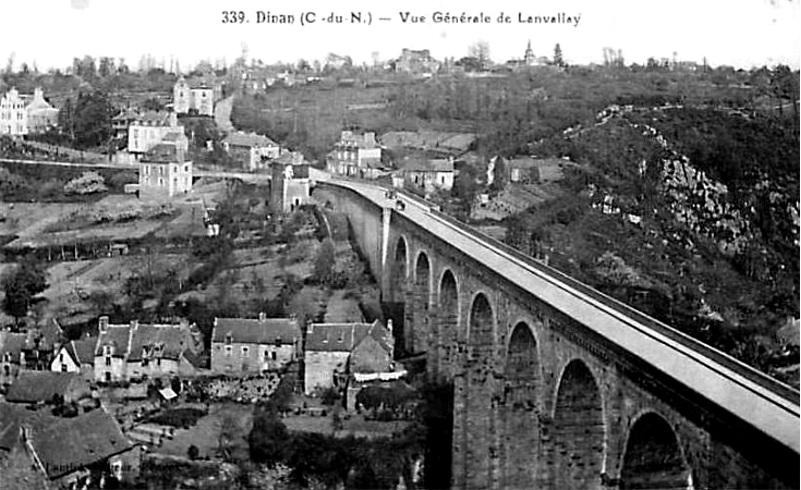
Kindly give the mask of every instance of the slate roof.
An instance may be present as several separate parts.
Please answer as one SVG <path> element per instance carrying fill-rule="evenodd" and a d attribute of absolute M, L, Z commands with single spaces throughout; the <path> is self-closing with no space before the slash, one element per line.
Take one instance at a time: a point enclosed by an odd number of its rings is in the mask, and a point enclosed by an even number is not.
<path fill-rule="evenodd" d="M 67 373 L 48 371 L 39 371 L 21 370 L 18 376 L 14 382 L 10 387 L 6 396 L 6 400 L 11 402 L 30 403 L 45 402 L 49 401 L 57 394 L 63 396 L 67 393 L 73 381 L 78 380 L 80 376 L 75 373 Z"/>
<path fill-rule="evenodd" d="M 111 357 L 124 357 L 129 350 L 130 342 L 131 325 L 108 325 L 105 331 L 101 331 L 96 345 L 95 356 L 103 356 L 103 347 L 107 345 L 111 345 L 115 348 Z"/>
<path fill-rule="evenodd" d="M 79 364 L 87 364 L 94 365 L 94 358 L 95 348 L 97 344 L 98 337 L 94 337 L 73 341 L 68 344 L 70 353 Z"/>
<path fill-rule="evenodd" d="M 30 441 L 34 452 L 42 463 L 50 479 L 54 479 L 107 459 L 112 456 L 132 449 L 134 445 L 125 437 L 116 421 L 104 409 L 97 409 L 74 418 L 67 418 L 41 428 L 32 428 Z"/>
<path fill-rule="evenodd" d="M 403 170 L 407 171 L 426 172 L 453 172 L 454 168 L 453 161 L 446 159 L 434 159 L 430 160 L 413 160 L 404 165 Z"/>
<path fill-rule="evenodd" d="M 306 335 L 305 351 L 350 352 L 367 336 L 371 335 L 389 352 L 388 341 L 388 330 L 377 320 L 372 323 L 319 323 L 310 325 Z"/>
<path fill-rule="evenodd" d="M 232 146 L 253 147 L 259 147 L 278 146 L 277 143 L 266 136 L 254 133 L 235 132 L 228 135 L 222 142 Z"/>
<path fill-rule="evenodd" d="M 19 443 L 20 437 L 20 428 L 21 424 L 25 423 L 33 427 L 43 427 L 58 421 L 62 419 L 51 415 L 48 410 L 32 410 L 23 405 L 0 401 L 0 450 L 10 451 Z"/>
<path fill-rule="evenodd" d="M 291 343 L 300 336 L 300 331 L 296 320 L 287 318 L 246 319 L 228 318 L 216 318 L 213 333 L 212 342 L 225 342 L 226 338 L 230 333 L 233 343 L 271 344 L 276 342 L 279 338 L 285 343 Z"/>
<path fill-rule="evenodd" d="M 26 333 L 13 333 L 4 331 L 0 331 L 0 361 L 4 360 L 7 354 L 11 354 L 11 362 L 19 363 L 21 353 L 26 343 Z"/>
<path fill-rule="evenodd" d="M 180 325 L 139 325 L 134 331 L 131 338 L 129 361 L 138 361 L 142 359 L 143 349 L 151 350 L 157 346 L 161 346 L 161 353 L 160 357 L 167 359 L 172 359 L 177 360 L 184 351 L 190 348 L 193 344 L 193 340 L 188 327 Z"/>
<path fill-rule="evenodd" d="M 128 354 L 128 361 L 138 361 L 142 359 L 143 348 L 151 349 L 157 345 L 161 345 L 161 357 L 169 359 L 178 359 L 185 350 L 190 349 L 194 346 L 194 340 L 190 326 L 184 325 L 139 324 L 134 327 L 130 325 L 117 325 L 111 324 L 106 327 L 105 331 L 101 331 L 94 348 L 94 356 L 103 356 L 103 346 L 109 344 L 115 347 L 112 357 L 124 357 Z"/>

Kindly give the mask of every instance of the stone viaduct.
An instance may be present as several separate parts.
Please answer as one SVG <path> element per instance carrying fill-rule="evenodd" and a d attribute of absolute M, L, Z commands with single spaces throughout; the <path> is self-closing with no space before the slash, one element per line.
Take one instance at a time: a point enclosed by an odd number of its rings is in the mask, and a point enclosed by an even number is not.
<path fill-rule="evenodd" d="M 696 341 L 470 229 L 409 196 L 388 194 L 386 189 L 353 182 L 318 182 L 315 200 L 348 215 L 355 239 L 380 282 L 382 299 L 395 314 L 396 338 L 406 353 L 424 353 L 429 377 L 453 384 L 453 407 L 451 488 L 471 489 L 734 488 L 799 488 L 799 393 Z"/>

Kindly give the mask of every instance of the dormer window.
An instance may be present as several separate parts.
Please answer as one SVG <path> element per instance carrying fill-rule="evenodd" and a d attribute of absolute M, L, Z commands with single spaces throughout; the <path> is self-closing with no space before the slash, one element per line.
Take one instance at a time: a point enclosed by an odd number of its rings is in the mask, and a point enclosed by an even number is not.
<path fill-rule="evenodd" d="M 232 337 L 230 333 L 226 335 L 225 340 L 225 344 L 228 345 L 232 344 Z"/>
<path fill-rule="evenodd" d="M 344 342 L 344 332 L 342 331 L 339 332 L 338 342 L 340 343 Z"/>
<path fill-rule="evenodd" d="M 113 349 L 111 345 L 105 345 L 104 348 L 104 354 L 107 358 L 108 357 L 112 355 Z"/>
<path fill-rule="evenodd" d="M 276 347 L 281 347 L 282 345 L 282 339 L 279 335 L 277 338 L 276 336 L 275 343 Z"/>

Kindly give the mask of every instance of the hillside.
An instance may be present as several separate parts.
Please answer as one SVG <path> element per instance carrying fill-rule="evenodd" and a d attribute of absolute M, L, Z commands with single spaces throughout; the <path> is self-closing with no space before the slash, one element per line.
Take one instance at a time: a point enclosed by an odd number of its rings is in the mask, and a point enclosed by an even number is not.
<path fill-rule="evenodd" d="M 580 166 L 566 172 L 565 194 L 506 220 L 509 243 L 547 261 L 555 267 L 643 311 L 758 368 L 797 386 L 797 372 L 786 368 L 798 364 L 798 348 L 780 341 L 778 332 L 792 318 L 798 318 L 799 277 L 798 248 L 799 142 L 797 129 L 790 118 L 742 115 L 708 108 L 692 109 L 677 106 L 641 109 L 613 107 L 599 113 L 595 124 L 573 129 L 541 145 L 559 148 Z"/>

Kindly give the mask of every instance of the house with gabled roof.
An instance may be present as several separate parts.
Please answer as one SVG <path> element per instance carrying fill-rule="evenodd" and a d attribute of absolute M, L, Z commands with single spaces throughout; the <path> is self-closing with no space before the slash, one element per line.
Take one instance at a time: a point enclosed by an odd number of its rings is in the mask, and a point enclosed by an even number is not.
<path fill-rule="evenodd" d="M 54 356 L 50 366 L 51 371 L 60 372 L 79 373 L 85 378 L 90 380 L 94 379 L 94 369 L 95 351 L 98 339 L 97 337 L 91 337 L 78 340 L 73 340 L 62 344 Z"/>
<path fill-rule="evenodd" d="M 78 374 L 47 371 L 40 371 L 22 370 L 8 390 L 5 400 L 15 403 L 25 403 L 32 404 L 49 403 L 57 397 L 67 403 L 76 402 L 81 399 L 91 397 L 91 391 L 86 380 Z"/>
<path fill-rule="evenodd" d="M 307 329 L 304 351 L 304 390 L 308 395 L 318 390 L 334 387 L 344 387 L 350 374 L 357 371 L 366 372 L 389 370 L 393 357 L 394 342 L 391 331 L 384 326 L 379 320 L 372 323 L 326 323 L 310 324 Z"/>
<path fill-rule="evenodd" d="M 194 374 L 196 366 L 183 355 L 188 351 L 197 352 L 203 349 L 199 331 L 192 325 L 186 323 L 174 324 L 141 324 L 137 321 L 133 321 L 129 324 L 119 325 L 110 324 L 107 316 L 102 316 L 99 320 L 99 335 L 94 354 L 94 380 L 102 382 L 126 381 L 151 377 L 170 376 L 182 374 Z"/>
<path fill-rule="evenodd" d="M 92 487 L 111 476 L 119 480 L 132 480 L 139 468 L 139 455 L 134 444 L 125 436 L 115 419 L 102 408 L 71 418 L 64 418 L 49 424 L 34 424 L 22 423 L 20 437 L 36 468 L 46 476 L 55 486 L 64 487 L 74 486 L 81 489 L 85 485 Z"/>
<path fill-rule="evenodd" d="M 266 136 L 254 133 L 234 132 L 226 136 L 222 142 L 224 149 L 230 154 L 233 159 L 241 165 L 244 169 L 252 171 L 259 170 L 265 168 L 267 161 L 277 159 L 281 154 L 281 148 L 276 142 Z"/>
<path fill-rule="evenodd" d="M 215 318 L 212 336 L 211 370 L 215 373 L 237 374 L 262 372 L 282 368 L 299 357 L 301 350 L 301 331 L 295 318 L 268 318 L 262 312 L 257 319 L 229 318 Z"/>

